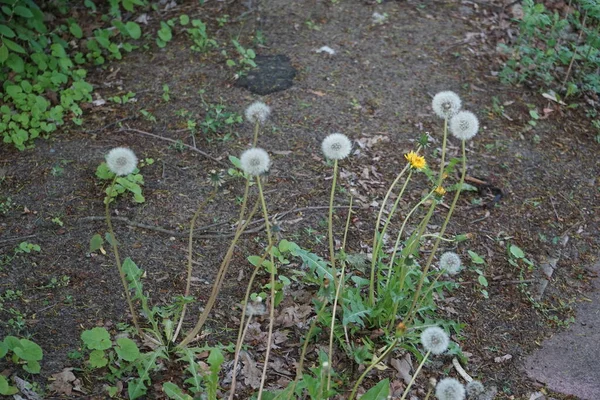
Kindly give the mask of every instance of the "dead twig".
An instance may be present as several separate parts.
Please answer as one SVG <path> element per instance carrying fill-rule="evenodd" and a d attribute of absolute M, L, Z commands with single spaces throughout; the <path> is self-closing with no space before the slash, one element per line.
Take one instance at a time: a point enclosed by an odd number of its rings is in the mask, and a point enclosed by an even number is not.
<path fill-rule="evenodd" d="M 144 229 L 151 230 L 167 234 L 176 237 L 188 237 L 189 233 L 185 232 L 175 231 L 164 228 L 133 221 L 125 217 L 111 217 L 112 220 L 124 223 L 127 225 Z M 193 232 L 206 232 L 203 234 L 194 234 L 194 239 L 226 238 L 234 236 L 235 232 L 230 232 L 208 231 L 207 233 L 208 228 L 223 224 L 222 223 L 218 223 L 197 228 Z M 315 210 L 328 209 L 328 206 L 312 206 L 292 209 L 275 215 L 274 220 L 278 221 L 283 217 L 292 213 L 302 212 Z M 250 225 L 261 224 L 253 229 L 248 229 L 244 231 L 244 234 L 261 232 L 265 226 L 263 217 L 248 224 Z M 78 223 L 92 221 L 105 221 L 105 216 L 89 216 L 80 218 L 77 221 Z M 345 209 L 349 206 L 335 206 L 336 209 Z"/>
<path fill-rule="evenodd" d="M 136 133 L 152 137 L 163 140 L 183 146 L 193 151 L 198 153 L 207 158 L 217 163 L 221 166 L 226 168 L 229 166 L 220 160 L 193 146 L 188 145 L 180 141 L 175 140 L 147 132 L 126 126 L 122 128 L 117 132 L 129 132 Z"/>
<path fill-rule="evenodd" d="M 0 240 L 0 244 L 10 242 L 30 238 L 38 236 L 34 234 L 35 235 L 31 235 L 16 237 Z"/>

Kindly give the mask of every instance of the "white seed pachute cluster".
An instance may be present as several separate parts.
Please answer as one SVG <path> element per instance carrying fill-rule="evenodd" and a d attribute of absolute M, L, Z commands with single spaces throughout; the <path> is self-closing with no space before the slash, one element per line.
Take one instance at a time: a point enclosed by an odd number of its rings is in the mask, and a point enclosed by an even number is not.
<path fill-rule="evenodd" d="M 449 129 L 453 136 L 461 140 L 470 140 L 477 134 L 479 127 L 479 123 L 477 117 L 472 113 L 468 111 L 461 111 L 462 102 L 459 96 L 455 93 L 451 91 L 443 91 L 436 94 L 432 101 L 432 107 L 436 115 L 441 118 L 449 121 Z"/>
<path fill-rule="evenodd" d="M 137 165 L 137 158 L 134 152 L 128 148 L 122 147 L 118 147 L 113 149 L 108 153 L 106 157 L 106 161 L 107 165 L 111 172 L 118 176 L 125 176 L 130 174 L 136 169 Z"/>

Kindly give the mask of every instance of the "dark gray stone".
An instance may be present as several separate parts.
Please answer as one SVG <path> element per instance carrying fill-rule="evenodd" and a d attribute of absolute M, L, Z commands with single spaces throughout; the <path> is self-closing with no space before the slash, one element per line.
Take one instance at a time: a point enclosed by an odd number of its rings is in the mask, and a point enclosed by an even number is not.
<path fill-rule="evenodd" d="M 576 396 L 582 400 L 596 400 L 600 399 L 600 339 L 600 277 L 593 280 L 593 291 L 588 294 L 589 302 L 582 302 L 578 308 L 576 322 L 568 329 L 543 342 L 542 348 L 528 357 L 525 363 L 526 372 L 531 378 L 544 383 L 551 389 L 557 392 Z M 594 273 L 600 273 L 600 261 L 591 268 Z"/>
<path fill-rule="evenodd" d="M 293 80 L 297 71 L 291 64 L 289 57 L 282 55 L 273 55 L 267 56 L 261 55 L 257 55 L 254 60 L 257 66 L 237 81 L 237 86 L 243 87 L 255 94 L 264 95 L 288 89 L 293 85 Z"/>

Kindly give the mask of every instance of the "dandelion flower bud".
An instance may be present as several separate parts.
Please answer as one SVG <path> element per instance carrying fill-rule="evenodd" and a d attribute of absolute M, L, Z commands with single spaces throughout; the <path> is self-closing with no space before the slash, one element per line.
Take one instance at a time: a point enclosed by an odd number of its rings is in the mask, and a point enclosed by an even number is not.
<path fill-rule="evenodd" d="M 461 100 L 459 96 L 455 93 L 451 91 L 442 91 L 435 95 L 432 101 L 432 107 L 437 116 L 443 119 L 449 119 L 460 111 L 461 105 Z"/>
<path fill-rule="evenodd" d="M 437 385 L 435 394 L 438 400 L 465 400 L 465 389 L 463 385 L 457 380 L 453 378 L 443 378 Z"/>
<path fill-rule="evenodd" d="M 460 271 L 461 267 L 461 260 L 459 256 L 455 253 L 451 252 L 445 252 L 440 258 L 440 269 L 444 270 L 450 275 L 456 275 Z"/>
<path fill-rule="evenodd" d="M 268 171 L 270 164 L 270 159 L 268 153 L 264 150 L 260 148 L 252 148 L 243 152 L 240 158 L 241 167 L 244 172 L 249 175 L 256 176 L 260 175 Z"/>
<path fill-rule="evenodd" d="M 429 327 L 422 332 L 421 337 L 421 342 L 426 351 L 433 353 L 431 354 L 438 355 L 443 353 L 447 350 L 449 343 L 449 338 L 445 331 L 438 327 Z"/>
<path fill-rule="evenodd" d="M 485 393 L 485 389 L 483 384 L 480 382 L 475 380 L 470 382 L 466 385 L 466 393 L 468 398 L 471 399 L 478 399 L 481 395 Z"/>
<path fill-rule="evenodd" d="M 423 156 L 419 156 L 418 154 L 413 151 L 410 151 L 410 152 L 404 155 L 405 159 L 409 162 L 412 168 L 420 170 L 424 168 L 425 168 L 426 164 L 425 158 Z"/>
<path fill-rule="evenodd" d="M 137 158 L 132 150 L 128 148 L 122 147 L 112 149 L 106 156 L 106 161 L 107 165 L 111 172 L 118 176 L 124 176 L 128 175 L 133 172 L 136 168 L 137 164 Z"/>
<path fill-rule="evenodd" d="M 350 153 L 352 146 L 351 142 L 346 135 L 339 133 L 333 133 L 326 137 L 322 142 L 322 150 L 326 158 L 334 160 L 340 160 L 346 158 Z"/>
<path fill-rule="evenodd" d="M 479 128 L 479 123 L 477 117 L 472 113 L 468 111 L 462 111 L 457 114 L 450 119 L 449 126 L 450 132 L 457 138 L 461 140 L 469 140 L 473 138 L 477 133 Z"/>
<path fill-rule="evenodd" d="M 263 125 L 271 113 L 271 108 L 262 102 L 256 101 L 246 108 L 245 113 L 246 118 L 249 122 L 254 123 L 258 122 Z"/>

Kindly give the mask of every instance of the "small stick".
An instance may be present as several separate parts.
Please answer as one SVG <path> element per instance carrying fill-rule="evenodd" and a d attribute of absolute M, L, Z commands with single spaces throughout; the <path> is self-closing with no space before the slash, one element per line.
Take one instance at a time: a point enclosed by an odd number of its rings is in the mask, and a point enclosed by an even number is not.
<path fill-rule="evenodd" d="M 131 132 L 149 136 L 152 137 L 163 140 L 173 143 L 179 144 L 191 150 L 200 154 L 205 157 L 210 159 L 218 164 L 223 167 L 227 168 L 228 166 L 227 164 L 212 156 L 193 146 L 188 145 L 180 141 L 175 140 L 154 134 L 136 129 L 130 128 L 126 126 L 126 127 L 120 129 L 118 132 Z"/>
<path fill-rule="evenodd" d="M 452 361 L 452 363 L 457 371 L 465 381 L 469 383 L 473 381 L 473 379 L 464 369 L 460 364 L 457 358 L 455 356 Z"/>
<path fill-rule="evenodd" d="M 30 235 L 18 237 L 16 237 L 0 240 L 0 243 L 4 243 L 24 239 L 35 237 L 38 235 L 33 234 L 35 235 Z"/>

